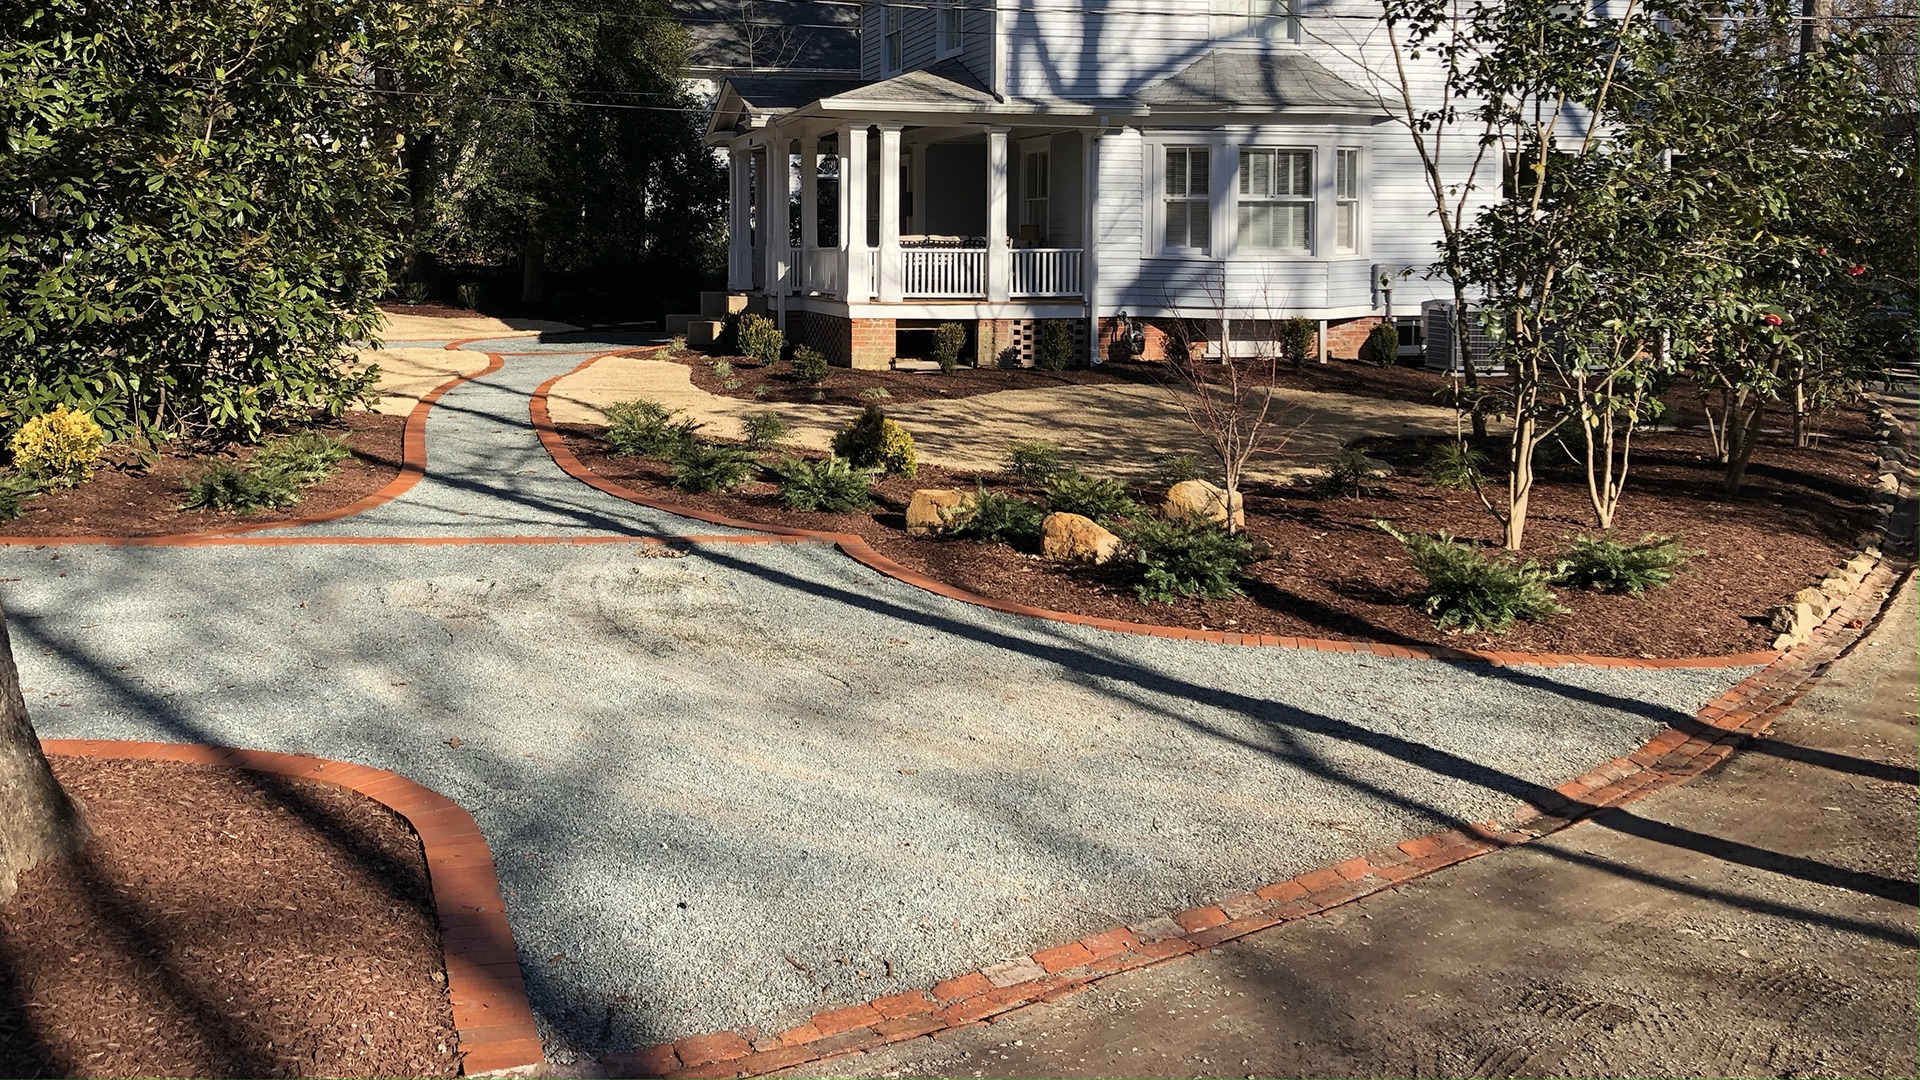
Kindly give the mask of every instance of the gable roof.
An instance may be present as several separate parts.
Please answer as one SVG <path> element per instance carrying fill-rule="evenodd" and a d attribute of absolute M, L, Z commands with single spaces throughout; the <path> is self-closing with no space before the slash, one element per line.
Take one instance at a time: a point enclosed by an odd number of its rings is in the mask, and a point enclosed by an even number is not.
<path fill-rule="evenodd" d="M 1385 113 L 1377 99 L 1350 85 L 1310 58 L 1292 53 L 1259 54 L 1235 51 L 1209 51 L 1176 74 L 1149 85 L 1131 96 L 1138 103 L 1161 109 L 1201 109 L 1298 110 Z"/>
<path fill-rule="evenodd" d="M 682 22 L 688 37 L 688 73 L 707 76 L 774 69 L 814 72 L 859 72 L 861 64 L 858 30 L 859 6 L 828 0 L 669 0 L 669 7 Z"/>
<path fill-rule="evenodd" d="M 992 105 L 1000 101 L 967 67 L 955 60 L 949 60 L 929 68 L 912 71 L 834 95 L 835 104 L 936 105 Z"/>

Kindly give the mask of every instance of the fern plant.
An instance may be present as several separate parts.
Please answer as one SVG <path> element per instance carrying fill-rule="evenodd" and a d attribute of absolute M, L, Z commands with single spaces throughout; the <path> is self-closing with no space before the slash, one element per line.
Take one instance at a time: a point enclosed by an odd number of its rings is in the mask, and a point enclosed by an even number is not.
<path fill-rule="evenodd" d="M 693 493 L 699 493 L 730 489 L 744 483 L 752 474 L 755 462 L 750 452 L 739 446 L 704 444 L 695 442 L 687 446 L 674 458 L 670 483 L 678 490 Z"/>
<path fill-rule="evenodd" d="M 339 462 L 350 456 L 350 451 L 343 441 L 315 432 L 304 432 L 270 441 L 263 445 L 250 459 L 247 467 L 256 472 L 276 474 L 298 488 L 322 482 L 331 476 Z"/>
<path fill-rule="evenodd" d="M 1135 515 L 1139 509 L 1128 493 L 1126 485 L 1118 480 L 1093 476 L 1070 469 L 1056 472 L 1046 481 L 1045 500 L 1048 511 L 1077 514 L 1104 524 Z"/>
<path fill-rule="evenodd" d="M 1552 576 L 1554 582 L 1562 586 L 1637 595 L 1650 588 L 1668 587 L 1680 572 L 1684 572 L 1691 557 L 1701 552 L 1684 548 L 1674 537 L 1650 534 L 1633 544 L 1624 543 L 1607 536 L 1598 537 L 1580 536 L 1573 538 L 1556 562 Z"/>
<path fill-rule="evenodd" d="M 781 479 L 780 490 L 782 501 L 791 509 L 807 511 L 850 512 L 864 509 L 872 504 L 872 485 L 875 470 L 854 468 L 845 458 L 831 457 L 817 461 L 800 458 L 786 458 L 771 468 Z"/>
<path fill-rule="evenodd" d="M 786 438 L 790 431 L 790 424 L 783 415 L 776 411 L 769 410 L 749 414 L 744 423 L 746 446 L 758 450 L 774 446 Z"/>
<path fill-rule="evenodd" d="M 1147 517 L 1133 523 L 1122 535 L 1133 554 L 1133 565 L 1137 578 L 1134 588 L 1141 601 L 1170 603 L 1180 598 L 1221 599 L 1242 594 L 1240 579 L 1246 567 L 1268 554 L 1264 546 L 1244 533 L 1231 533 L 1217 524 L 1198 518 L 1167 520 Z"/>
<path fill-rule="evenodd" d="M 643 398 L 609 404 L 603 410 L 609 423 L 601 438 L 612 453 L 618 456 L 646 456 L 671 461 L 693 443 L 697 432 L 705 425 L 656 402 Z"/>
<path fill-rule="evenodd" d="M 186 481 L 183 508 L 249 513 L 264 509 L 279 509 L 298 502 L 298 485 L 282 474 L 254 469 L 229 461 L 218 461 L 209 464 Z"/>
<path fill-rule="evenodd" d="M 1503 633 L 1517 620 L 1542 621 L 1565 612 L 1548 586 L 1549 572 L 1531 561 L 1517 562 L 1508 557 L 1489 558 L 1479 547 L 1458 540 L 1444 531 L 1431 535 L 1402 533 L 1386 521 L 1375 523 L 1404 546 L 1414 569 L 1427 583 L 1419 603 L 1439 627 Z"/>
<path fill-rule="evenodd" d="M 1046 511 L 1038 506 L 1018 497 L 990 491 L 982 484 L 977 484 L 975 498 L 955 515 L 943 535 L 950 538 L 1007 544 L 1019 550 L 1033 551 L 1039 548 Z"/>
<path fill-rule="evenodd" d="M 1030 480 L 1043 480 L 1060 470 L 1060 448 L 1050 441 L 1037 439 L 1016 442 L 1009 449 L 1007 472 L 1015 476 Z"/>

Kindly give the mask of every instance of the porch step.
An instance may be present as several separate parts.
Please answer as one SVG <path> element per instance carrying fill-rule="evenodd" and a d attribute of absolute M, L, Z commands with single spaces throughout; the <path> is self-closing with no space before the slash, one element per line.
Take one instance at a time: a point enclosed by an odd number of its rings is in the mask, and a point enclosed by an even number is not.
<path fill-rule="evenodd" d="M 686 339 L 689 346 L 698 347 L 714 345 L 724 335 L 726 324 L 723 319 L 692 319 L 686 330 Z"/>
<path fill-rule="evenodd" d="M 665 317 L 665 332 L 671 336 L 686 336 L 691 323 L 699 318 L 699 315 L 685 314 L 670 314 Z"/>
<path fill-rule="evenodd" d="M 749 297 L 744 294 L 724 292 L 707 291 L 700 294 L 701 317 L 710 320 L 723 320 L 730 315 L 749 310 Z"/>

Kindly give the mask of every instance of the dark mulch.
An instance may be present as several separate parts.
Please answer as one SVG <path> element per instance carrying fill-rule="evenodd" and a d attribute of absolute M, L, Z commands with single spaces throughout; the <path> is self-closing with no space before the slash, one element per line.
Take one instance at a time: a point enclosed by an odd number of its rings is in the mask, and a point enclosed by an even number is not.
<path fill-rule="evenodd" d="M 329 785 L 177 763 L 54 758 L 54 772 L 85 808 L 94 836 L 78 858 L 36 867 L 21 876 L 19 893 L 0 910 L 0 1073 L 11 1076 L 456 1076 L 459 1059 L 430 889 L 418 840 L 402 818 L 369 799 Z"/>
<path fill-rule="evenodd" d="M 443 303 L 431 302 L 420 303 L 382 302 L 379 306 L 382 311 L 402 315 L 438 318 L 466 319 L 487 317 L 484 313 Z"/>
<path fill-rule="evenodd" d="M 711 356 L 689 349 L 661 351 L 652 356 L 688 365 L 694 385 L 711 394 L 770 403 L 817 403 L 859 406 L 874 400 L 861 395 L 872 388 L 886 389 L 888 396 L 877 401 L 882 405 L 964 397 L 1007 390 L 1117 384 L 1181 385 L 1180 377 L 1166 363 L 1111 361 L 1092 368 L 1078 367 L 1054 372 L 1035 368 L 962 367 L 950 376 L 934 370 L 859 370 L 833 367 L 825 383 L 817 386 L 797 381 L 787 360 L 765 367 L 749 357 Z M 1281 365 L 1274 385 L 1293 389 L 1347 393 L 1431 404 L 1451 380 L 1416 367 L 1380 367 L 1351 360 L 1334 360 L 1326 364 L 1308 364 L 1297 370 Z M 717 374 L 712 365 L 721 360 L 731 367 L 730 375 Z"/>
<path fill-rule="evenodd" d="M 1561 603 L 1573 612 L 1543 624 L 1522 623 L 1505 636 L 1444 634 L 1413 606 L 1420 582 L 1398 544 L 1373 524 L 1388 519 L 1404 529 L 1499 541 L 1499 526 L 1470 493 L 1442 490 L 1419 479 L 1426 447 L 1384 440 L 1367 448 L 1399 471 L 1359 498 L 1322 497 L 1308 488 L 1261 486 L 1247 491 L 1248 529 L 1277 553 L 1251 569 L 1244 599 L 1147 605 L 1134 596 L 1125 568 L 1064 567 L 996 545 L 912 539 L 904 534 L 904 509 L 916 487 L 971 487 L 975 477 L 927 467 L 915 481 L 893 476 L 877 486 L 877 510 L 858 514 L 795 513 L 779 505 L 775 485 L 757 482 L 725 494 L 689 495 L 672 490 L 660 463 L 608 456 L 589 428 L 566 429 L 568 444 L 589 468 L 643 494 L 752 521 L 858 534 L 884 555 L 916 571 L 982 595 L 1072 613 L 1173 626 L 1363 641 L 1653 658 L 1720 655 L 1767 648 L 1773 635 L 1764 624 L 1765 612 L 1851 554 L 1851 540 L 1872 521 L 1866 507 L 1871 445 L 1862 413 L 1850 411 L 1828 417 L 1824 447 L 1805 451 L 1776 443 L 1761 445 L 1742 493 L 1724 497 L 1703 437 L 1689 432 L 1641 436 L 1616 531 L 1631 541 L 1647 533 L 1671 534 L 1701 553 L 1674 586 L 1638 598 L 1559 589 Z M 1551 446 L 1539 455 L 1545 469 L 1533 496 L 1527 556 L 1545 561 L 1566 537 L 1595 531 L 1581 471 Z M 1012 478 L 990 476 L 995 489 L 1033 492 Z"/>
<path fill-rule="evenodd" d="M 329 480 L 303 490 L 301 501 L 288 508 L 244 514 L 181 509 L 183 483 L 214 459 L 245 460 L 255 448 L 230 447 L 213 455 L 170 446 L 151 468 L 144 467 L 122 446 L 109 447 L 105 463 L 88 482 L 74 488 L 51 491 L 26 501 L 24 517 L 0 523 L 0 536 L 155 536 L 209 531 L 306 517 L 342 508 L 382 488 L 399 474 L 406 417 L 353 411 L 320 430 L 346 439 L 353 456 L 342 460 Z"/>

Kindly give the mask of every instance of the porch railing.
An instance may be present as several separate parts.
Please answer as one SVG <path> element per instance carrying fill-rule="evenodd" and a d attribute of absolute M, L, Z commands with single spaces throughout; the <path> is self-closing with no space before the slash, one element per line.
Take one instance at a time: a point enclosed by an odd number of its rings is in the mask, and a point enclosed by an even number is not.
<path fill-rule="evenodd" d="M 986 248 L 940 248 L 936 249 L 902 249 L 902 293 L 909 298 L 962 298 L 983 297 L 986 292 Z"/>
<path fill-rule="evenodd" d="M 1009 292 L 1011 297 L 1076 297 L 1082 295 L 1082 249 L 1048 248 L 1015 248 L 1010 253 L 1012 260 Z"/>

